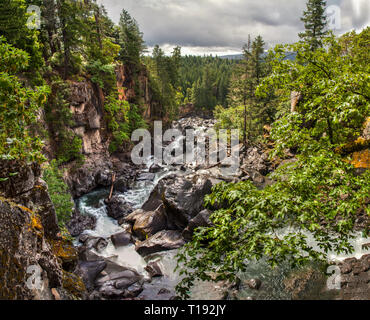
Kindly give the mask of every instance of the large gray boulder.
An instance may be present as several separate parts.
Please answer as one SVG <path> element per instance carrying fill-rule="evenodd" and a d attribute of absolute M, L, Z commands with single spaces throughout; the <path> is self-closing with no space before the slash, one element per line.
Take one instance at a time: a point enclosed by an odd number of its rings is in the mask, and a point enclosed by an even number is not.
<path fill-rule="evenodd" d="M 151 194 L 147 202 L 143 206 L 143 210 L 148 211 L 154 211 L 163 204 L 167 219 L 167 225 L 168 229 L 178 229 L 183 230 L 196 215 L 204 209 L 203 202 L 204 196 L 211 193 L 212 183 L 208 176 L 204 175 L 193 175 L 184 177 L 180 176 L 172 175 L 161 180 Z"/>
<path fill-rule="evenodd" d="M 182 247 L 185 243 L 184 239 L 179 231 L 168 230 L 166 231 L 162 231 L 158 233 L 144 241 L 137 244 L 136 247 L 137 252 L 141 255 L 144 256 L 158 252 L 172 250 Z"/>
<path fill-rule="evenodd" d="M 167 220 L 164 209 L 162 204 L 158 209 L 154 211 L 150 211 L 138 210 L 134 212 L 126 218 L 126 221 L 133 224 L 132 230 L 134 235 L 138 237 L 140 240 L 144 240 L 154 235 L 158 232 L 166 229 L 167 225 Z"/>
<path fill-rule="evenodd" d="M 118 220 L 124 217 L 125 217 L 134 211 L 134 210 L 130 204 L 123 198 L 117 195 L 114 195 L 110 201 L 106 201 L 107 209 L 108 216 L 116 220 Z"/>

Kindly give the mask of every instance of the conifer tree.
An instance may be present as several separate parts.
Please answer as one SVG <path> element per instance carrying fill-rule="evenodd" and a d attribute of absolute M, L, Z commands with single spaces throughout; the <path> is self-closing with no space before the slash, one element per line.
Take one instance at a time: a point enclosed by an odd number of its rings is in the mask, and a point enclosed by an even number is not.
<path fill-rule="evenodd" d="M 136 66 L 140 64 L 140 59 L 141 55 L 145 52 L 146 48 L 142 33 L 139 29 L 139 27 L 135 19 L 131 17 L 129 13 L 125 10 L 122 10 L 119 23 L 120 31 L 119 33 L 121 49 L 120 56 L 123 62 L 132 64 Z"/>
<path fill-rule="evenodd" d="M 327 18 L 325 14 L 326 1 L 322 0 L 308 0 L 307 4 L 307 8 L 303 15 L 301 19 L 304 23 L 305 27 L 305 32 L 299 34 L 300 38 L 306 42 L 310 44 L 311 49 L 314 50 L 322 46 L 322 39 L 327 33 L 326 29 L 327 23 Z"/>

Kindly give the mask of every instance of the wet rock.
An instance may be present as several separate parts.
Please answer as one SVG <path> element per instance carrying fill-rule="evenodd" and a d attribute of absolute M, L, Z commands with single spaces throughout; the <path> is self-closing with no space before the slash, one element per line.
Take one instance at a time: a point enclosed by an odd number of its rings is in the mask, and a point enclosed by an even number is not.
<path fill-rule="evenodd" d="M 149 172 L 152 173 L 156 173 L 160 172 L 163 168 L 159 165 L 158 164 L 154 164 L 150 167 Z"/>
<path fill-rule="evenodd" d="M 120 178 L 118 179 L 117 179 L 114 185 L 114 190 L 119 192 L 123 193 L 127 192 L 129 188 L 129 184 L 127 180 L 124 178 Z"/>
<path fill-rule="evenodd" d="M 159 290 L 158 295 L 171 294 L 171 291 L 165 288 L 163 288 Z"/>
<path fill-rule="evenodd" d="M 159 261 L 152 261 L 154 262 L 150 262 L 145 268 L 145 269 L 149 274 L 152 278 L 155 277 L 159 277 L 163 276 L 163 274 L 158 262 Z"/>
<path fill-rule="evenodd" d="M 98 240 L 94 246 L 94 247 L 98 253 L 99 252 L 100 252 L 104 250 L 108 245 L 108 241 L 105 239 L 102 238 L 98 239 Z"/>
<path fill-rule="evenodd" d="M 94 230 L 96 225 L 96 218 L 92 216 L 86 215 L 81 215 L 77 210 L 69 221 L 66 226 L 72 237 L 77 237 L 85 231 L 88 230 Z"/>
<path fill-rule="evenodd" d="M 125 290 L 123 289 L 117 289 L 112 282 L 106 282 L 108 283 L 104 283 L 99 289 L 99 294 L 105 298 L 110 299 L 114 299 L 123 298 L 123 297 Z"/>
<path fill-rule="evenodd" d="M 107 187 L 111 185 L 112 181 L 112 173 L 109 171 L 111 170 L 101 170 L 100 172 L 99 170 L 95 176 L 95 181 L 98 186 Z"/>
<path fill-rule="evenodd" d="M 81 234 L 79 237 L 79 242 L 83 244 L 84 243 L 88 240 L 90 236 L 87 234 Z"/>
<path fill-rule="evenodd" d="M 109 202 L 107 200 L 107 210 L 108 216 L 112 218 L 117 220 L 127 216 L 128 215 L 133 212 L 133 210 L 132 206 L 128 203 L 127 203 L 125 199 L 115 194 Z"/>
<path fill-rule="evenodd" d="M 134 234 L 141 240 L 144 240 L 160 231 L 166 229 L 167 225 L 167 221 L 166 216 L 163 209 L 163 204 L 157 210 L 153 211 L 145 211 L 141 210 L 138 212 L 134 212 L 132 216 L 128 217 L 127 221 L 129 221 L 134 224 L 132 229 Z"/>
<path fill-rule="evenodd" d="M 204 175 L 194 175 L 185 177 L 173 175 L 161 180 L 151 194 L 147 202 L 143 206 L 143 210 L 148 211 L 156 210 L 163 203 L 167 217 L 168 228 L 171 229 L 177 228 L 183 230 L 189 223 L 191 219 L 195 217 L 198 213 L 204 209 L 203 204 L 204 195 L 211 193 L 212 183 L 208 177 Z"/>
<path fill-rule="evenodd" d="M 142 280 L 142 278 L 135 270 L 127 268 L 121 266 L 121 271 L 117 272 L 111 272 L 109 273 L 105 276 L 100 278 L 96 281 L 96 285 L 99 286 L 103 285 L 105 282 L 112 281 L 110 282 L 115 283 L 118 281 L 125 281 L 128 283 L 126 287 L 124 287 L 124 283 L 117 283 L 116 287 L 119 288 L 126 288 L 132 284 L 138 281 Z"/>
<path fill-rule="evenodd" d="M 211 211 L 210 211 L 206 209 L 206 210 L 201 211 L 198 215 L 191 220 L 190 220 L 189 224 L 182 234 L 185 240 L 191 240 L 195 229 L 199 227 L 208 227 L 212 225 L 212 223 L 210 219 Z"/>
<path fill-rule="evenodd" d="M 132 238 L 130 234 L 126 232 L 122 232 L 111 236 L 111 238 L 112 242 L 115 247 L 120 247 L 129 245 L 132 241 Z"/>
<path fill-rule="evenodd" d="M 127 289 L 124 294 L 124 298 L 126 298 L 128 299 L 137 297 L 143 291 L 143 287 L 142 283 L 136 282 L 128 288 Z"/>
<path fill-rule="evenodd" d="M 162 231 L 144 241 L 137 244 L 136 247 L 137 252 L 143 256 L 158 252 L 176 249 L 181 247 L 186 243 L 182 237 L 181 233 L 178 231 L 169 230 L 171 231 Z"/>
<path fill-rule="evenodd" d="M 98 279 L 95 284 L 99 289 L 99 293 L 104 297 L 109 299 L 126 298 L 134 298 L 138 296 L 142 291 L 142 278 L 136 271 L 129 269 L 125 269 L 122 267 L 124 271 L 118 272 L 111 272 L 107 275 Z"/>
<path fill-rule="evenodd" d="M 80 241 L 83 241 L 83 245 L 78 248 L 79 255 L 79 259 L 82 261 L 90 262 L 103 260 L 101 259 L 104 259 L 98 255 L 98 254 L 94 252 L 95 249 L 98 253 L 102 251 L 107 247 L 108 243 L 107 239 L 95 237 L 83 235 L 80 237 Z"/>
<path fill-rule="evenodd" d="M 251 279 L 245 282 L 245 283 L 250 289 L 255 290 L 259 290 L 262 284 L 261 280 L 257 279 Z"/>
<path fill-rule="evenodd" d="M 339 264 L 341 271 L 346 273 L 342 275 L 342 280 L 341 284 L 342 286 L 340 292 L 340 299 L 347 300 L 370 300 L 370 292 L 369 288 L 370 278 L 370 255 L 366 255 L 359 259 L 346 259 L 343 263 Z"/>
<path fill-rule="evenodd" d="M 154 173 L 150 173 L 150 172 L 148 173 L 144 173 L 140 174 L 138 178 L 137 177 L 137 181 L 152 181 L 156 178 L 155 177 Z"/>
<path fill-rule="evenodd" d="M 77 268 L 76 273 L 78 275 L 82 278 L 88 290 L 92 290 L 94 289 L 95 281 L 100 273 L 105 269 L 107 265 L 105 261 L 96 261 L 92 262 L 80 262 Z"/>

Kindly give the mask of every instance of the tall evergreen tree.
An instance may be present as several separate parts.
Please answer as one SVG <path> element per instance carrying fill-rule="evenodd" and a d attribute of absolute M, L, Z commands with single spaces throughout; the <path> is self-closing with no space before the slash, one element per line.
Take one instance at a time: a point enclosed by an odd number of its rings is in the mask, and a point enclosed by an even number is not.
<path fill-rule="evenodd" d="M 145 52 L 146 48 L 145 43 L 143 39 L 143 35 L 139 28 L 138 24 L 135 19 L 131 17 L 129 13 L 124 9 L 121 14 L 119 23 L 120 31 L 119 33 L 121 49 L 120 56 L 123 62 L 138 66 L 140 63 L 140 59 L 141 55 Z"/>
<path fill-rule="evenodd" d="M 325 30 L 327 25 L 327 18 L 325 14 L 326 1 L 322 0 L 308 0 L 307 4 L 307 8 L 303 15 L 301 19 L 304 23 L 305 27 L 305 32 L 299 34 L 300 38 L 309 43 L 312 50 L 322 47 L 322 38 L 326 35 L 327 31 Z"/>
<path fill-rule="evenodd" d="M 229 95 L 229 104 L 231 108 L 230 113 L 239 112 L 237 113 L 243 112 L 243 123 L 239 123 L 240 129 L 243 129 L 243 140 L 245 144 L 249 141 L 259 136 L 266 118 L 267 106 L 265 102 L 255 96 L 255 91 L 262 78 L 266 76 L 267 69 L 264 57 L 263 58 L 265 44 L 261 36 L 257 36 L 252 43 L 249 36 L 248 42 L 243 49 L 243 58 L 235 68 L 230 84 Z"/>

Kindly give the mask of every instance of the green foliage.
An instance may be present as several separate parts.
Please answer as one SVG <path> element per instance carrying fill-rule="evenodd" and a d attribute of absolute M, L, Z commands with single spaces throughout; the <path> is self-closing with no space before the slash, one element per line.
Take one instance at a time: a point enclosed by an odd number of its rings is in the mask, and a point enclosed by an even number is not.
<path fill-rule="evenodd" d="M 2 0 L 0 10 L 0 36 L 4 36 L 7 42 L 17 48 L 23 50 L 29 54 L 29 57 L 27 67 L 22 70 L 24 73 L 38 85 L 42 84 L 41 76 L 39 72 L 44 63 L 42 58 L 41 49 L 42 47 L 37 36 L 37 30 L 33 30 L 27 27 L 27 23 L 30 16 L 27 12 L 28 1 L 24 0 Z"/>
<path fill-rule="evenodd" d="M 68 83 L 65 82 L 58 77 L 53 79 L 51 85 L 52 91 L 45 108 L 46 118 L 51 134 L 55 141 L 56 157 L 60 163 L 67 163 L 71 161 L 77 160 L 78 163 L 82 163 L 84 158 L 82 152 L 82 139 L 75 134 L 69 127 L 73 127 L 74 123 L 71 111 L 69 107 L 69 97 L 70 95 Z"/>
<path fill-rule="evenodd" d="M 147 126 L 141 114 L 140 109 L 136 105 L 132 104 L 130 105 L 126 100 L 121 100 L 117 97 L 117 93 L 111 93 L 106 100 L 105 108 L 107 115 L 108 126 L 112 133 L 113 139 L 109 147 L 109 151 L 112 153 L 122 148 L 124 143 L 129 144 L 132 132 L 137 129 L 142 128 L 146 128 Z"/>
<path fill-rule="evenodd" d="M 53 160 L 44 170 L 43 177 L 47 184 L 50 196 L 55 208 L 58 221 L 60 228 L 64 228 L 66 223 L 69 221 L 72 215 L 72 211 L 74 206 L 69 191 L 67 184 L 63 181 L 63 173 L 58 167 L 56 160 Z"/>
<path fill-rule="evenodd" d="M 366 28 L 360 35 L 346 35 L 337 41 L 333 35 L 323 40 L 328 49 L 309 50 L 309 44 L 301 43 L 290 46 L 276 46 L 275 51 L 275 57 L 272 61 L 274 72 L 272 76 L 264 79 L 257 92 L 260 96 L 264 96 L 274 89 L 279 96 L 281 101 L 289 101 L 292 91 L 299 91 L 304 99 L 298 107 L 299 114 L 288 114 L 280 120 L 286 123 L 290 123 L 289 128 L 281 127 L 286 131 L 275 134 L 279 144 L 279 150 L 295 145 L 300 151 L 313 150 L 326 146 L 331 149 L 342 146 L 350 141 L 355 140 L 361 133 L 363 124 L 369 115 L 369 103 L 370 95 L 369 66 L 367 62 L 369 58 L 369 44 L 370 28 Z M 298 53 L 295 61 L 282 60 L 283 53 L 290 49 Z M 288 133 L 293 129 L 297 132 L 295 136 Z M 343 40 L 347 41 L 344 48 Z"/>
<path fill-rule="evenodd" d="M 28 54 L 6 43 L 4 38 L 0 37 L 0 154 L 1 158 L 12 159 L 20 159 L 28 161 L 42 161 L 43 157 L 41 151 L 43 145 L 41 139 L 32 134 L 32 127 L 36 122 L 39 109 L 46 101 L 49 90 L 48 86 L 43 86 L 32 88 L 25 86 L 16 75 L 20 71 L 26 69 L 28 65 L 29 58 Z"/>
<path fill-rule="evenodd" d="M 205 204 L 216 211 L 211 215 L 212 227 L 198 229 L 193 239 L 179 254 L 179 263 L 184 263 L 185 267 L 181 272 L 185 277 L 176 289 L 186 299 L 195 280 L 210 280 L 233 279 L 238 271 L 244 271 L 249 261 L 266 259 L 272 267 L 285 261 L 296 267 L 311 261 L 325 260 L 329 251 L 340 253 L 350 253 L 354 250 L 349 241 L 355 237 L 354 225 L 360 211 L 370 216 L 370 211 L 367 204 L 370 191 L 370 171 L 359 175 L 354 167 L 336 151 L 339 146 L 358 137 L 365 119 L 369 116 L 369 57 L 369 27 L 359 35 L 350 33 L 337 40 L 332 36 L 323 41 L 327 49 L 309 50 L 310 43 L 300 43 L 286 47 L 278 46 L 275 50 L 271 75 L 263 80 L 256 93 L 263 98 L 274 89 L 281 103 L 285 103 L 291 91 L 301 91 L 303 98 L 297 112 L 284 115 L 273 124 L 272 136 L 276 146 L 271 156 L 283 156 L 286 149 L 296 150 L 296 160 L 280 167 L 270 177 L 276 182 L 261 191 L 249 182 L 217 185 L 210 196 L 206 197 Z M 294 62 L 282 59 L 288 50 L 297 51 L 297 58 Z M 368 228 L 364 230 L 364 236 L 369 234 Z"/>
<path fill-rule="evenodd" d="M 344 162 L 337 154 L 320 152 L 309 157 L 299 156 L 297 162 L 276 172 L 274 176 L 277 182 L 263 190 L 259 190 L 249 182 L 234 184 L 220 184 L 215 187 L 212 194 L 206 198 L 206 204 L 210 207 L 222 208 L 213 213 L 211 220 L 215 226 L 208 228 L 199 228 L 191 243 L 186 245 L 179 255 L 179 263 L 184 263 L 186 267 L 181 272 L 185 277 L 178 287 L 178 292 L 186 299 L 190 287 L 196 279 L 212 281 L 211 275 L 218 274 L 217 280 L 229 279 L 233 281 L 236 273 L 245 271 L 248 262 L 265 258 L 273 268 L 284 261 L 291 263 L 293 267 L 302 265 L 311 260 L 324 260 L 328 251 L 351 253 L 353 248 L 348 241 L 354 237 L 353 228 L 359 209 L 363 209 L 370 191 L 369 172 L 361 176 L 355 176 L 353 167 Z M 311 237 L 316 241 L 317 247 L 313 247 Z"/>
<path fill-rule="evenodd" d="M 103 89 L 106 89 L 108 92 L 114 87 L 116 79 L 115 78 L 115 65 L 113 64 L 102 64 L 101 60 L 97 60 L 87 65 L 86 69 L 91 76 L 91 81 L 96 84 Z"/>

